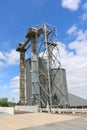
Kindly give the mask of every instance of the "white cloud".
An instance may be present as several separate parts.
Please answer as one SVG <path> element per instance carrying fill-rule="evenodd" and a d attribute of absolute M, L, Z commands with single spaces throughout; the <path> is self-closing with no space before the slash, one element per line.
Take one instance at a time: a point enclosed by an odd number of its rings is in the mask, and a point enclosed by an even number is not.
<path fill-rule="evenodd" d="M 86 21 L 87 19 L 87 2 L 83 4 L 82 7 L 82 8 L 84 12 L 79 18 L 83 21 Z"/>
<path fill-rule="evenodd" d="M 81 0 L 62 0 L 62 7 L 69 9 L 73 11 L 76 11 L 78 9 L 81 2 Z"/>
<path fill-rule="evenodd" d="M 0 61 L 0 66 L 1 68 L 4 64 L 4 63 Z"/>
<path fill-rule="evenodd" d="M 0 86 L 0 91 L 3 90 L 4 90 L 9 86 L 5 85 L 1 85 L 3 86 Z"/>
<path fill-rule="evenodd" d="M 68 35 L 72 35 L 72 32 L 75 36 L 77 32 L 77 28 L 74 24 L 70 29 L 67 30 L 67 33 Z"/>
<path fill-rule="evenodd" d="M 85 30 L 80 30 L 74 25 L 68 29 L 66 33 L 70 36 L 73 36 L 71 37 L 76 36 L 76 40 L 79 41 L 83 41 L 87 40 L 87 30 L 83 31 Z"/>
<path fill-rule="evenodd" d="M 3 66 L 5 64 L 14 65 L 19 63 L 19 53 L 17 52 L 13 49 L 14 50 L 12 50 L 9 52 L 3 53 L 5 52 L 0 52 L 0 66 Z"/>
<path fill-rule="evenodd" d="M 7 59 L 6 58 L 2 52 L 0 52 L 0 66 L 1 68 L 4 64 L 3 61 Z"/>
<path fill-rule="evenodd" d="M 19 60 L 19 53 L 14 50 L 11 50 L 11 51 L 5 54 L 7 63 L 11 65 L 16 64 L 18 64 Z"/>
<path fill-rule="evenodd" d="M 86 55 L 87 57 L 87 41 L 84 42 L 84 41 L 79 42 L 81 41 L 74 41 L 70 43 L 69 46 L 70 49 L 74 49 L 76 52 L 76 54 L 80 56 L 79 59 L 80 57 L 80 62 L 83 55 L 83 59 Z"/>
<path fill-rule="evenodd" d="M 81 97 L 87 98 L 87 30 L 83 31 L 84 30 L 78 30 L 76 35 L 76 39 L 68 44 L 68 49 L 67 49 L 65 44 L 61 43 L 59 43 L 60 47 L 60 51 L 61 59 L 62 67 L 64 67 L 66 69 L 68 89 L 72 92 L 78 95 L 79 96 L 83 96 Z"/>
<path fill-rule="evenodd" d="M 84 41 L 84 43 L 87 39 L 87 30 L 83 31 L 84 30 L 79 30 L 77 33 L 77 38 L 76 39 L 80 41 Z"/>
<path fill-rule="evenodd" d="M 83 21 L 87 20 L 87 13 L 83 13 L 82 16 L 79 17 L 83 20 L 81 21 Z"/>
<path fill-rule="evenodd" d="M 13 92 L 18 93 L 19 93 L 19 89 L 14 89 Z"/>
<path fill-rule="evenodd" d="M 19 81 L 19 76 L 16 76 L 10 80 L 10 87 L 13 88 L 19 88 L 19 84 L 20 86 Z"/>
<path fill-rule="evenodd" d="M 6 59 L 3 53 L 1 51 L 0 53 L 0 60 L 5 60 Z"/>

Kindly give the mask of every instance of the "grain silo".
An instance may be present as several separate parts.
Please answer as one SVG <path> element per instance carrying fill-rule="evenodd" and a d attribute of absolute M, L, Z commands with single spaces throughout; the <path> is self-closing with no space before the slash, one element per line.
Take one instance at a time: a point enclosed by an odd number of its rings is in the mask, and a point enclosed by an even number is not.
<path fill-rule="evenodd" d="M 51 70 L 51 97 L 52 107 L 67 107 L 65 106 L 69 105 L 68 96 L 67 85 L 66 80 L 66 76 L 65 69 L 61 68 L 54 68 L 52 69 Z M 39 67 L 41 71 L 39 71 L 39 81 L 40 97 L 40 107 L 46 107 L 47 103 L 51 102 L 49 100 L 49 90 L 47 82 L 46 76 L 45 76 L 40 72 L 44 72 L 45 74 L 47 73 L 46 64 L 45 60 L 44 60 L 40 58 L 39 59 Z M 35 91 L 33 90 L 32 89 L 31 74 L 31 59 L 27 59 L 29 60 L 26 60 L 26 97 L 27 105 L 35 105 L 37 101 L 33 101 L 36 100 L 38 100 L 33 98 L 35 98 L 33 94 L 32 95 L 32 91 Z"/>
<path fill-rule="evenodd" d="M 22 93 L 22 89 L 23 89 L 23 93 L 22 96 L 24 97 L 20 97 L 20 100 L 22 101 L 22 98 L 24 102 L 25 95 L 23 96 L 25 89 L 25 78 L 26 80 L 26 99 L 25 99 L 28 105 L 39 105 L 39 107 L 46 107 L 48 104 L 50 108 L 55 107 L 63 107 L 67 105 L 69 105 L 68 102 L 68 96 L 66 80 L 65 70 L 61 68 L 58 43 L 57 30 L 55 27 L 45 23 L 46 24 L 44 24 L 40 26 L 34 26 L 30 27 L 28 32 L 26 35 L 27 40 L 24 43 L 20 44 L 19 45 L 16 50 L 20 52 L 20 56 L 23 51 L 25 55 L 25 58 L 23 56 L 22 59 L 26 59 L 26 65 L 23 64 L 23 69 L 25 66 L 26 71 L 26 79 L 24 76 L 25 76 L 24 72 L 22 76 L 23 77 L 24 77 L 24 80 L 22 80 L 21 75 L 20 77 L 20 88 L 22 88 L 20 92 Z M 26 58 L 26 54 L 26 53 L 28 54 L 27 56 L 29 56 L 30 57 Z M 20 71 L 20 75 L 22 74 L 22 71 Z M 25 102 L 21 103 L 23 102 L 20 103 L 23 104 L 25 104 Z M 21 64 L 20 66 L 21 69 Z M 22 85 L 23 83 L 23 86 L 21 86 Z M 20 62 L 21 63 L 21 59 Z"/>

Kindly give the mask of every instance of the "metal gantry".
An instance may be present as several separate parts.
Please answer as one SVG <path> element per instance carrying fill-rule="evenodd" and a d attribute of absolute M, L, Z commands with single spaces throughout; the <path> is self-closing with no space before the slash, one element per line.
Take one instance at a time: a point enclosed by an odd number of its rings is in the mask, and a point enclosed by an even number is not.
<path fill-rule="evenodd" d="M 21 45 L 19 43 L 19 45 L 16 50 L 20 52 L 20 57 L 21 57 L 22 53 L 25 54 L 25 60 L 26 58 L 26 57 L 30 59 L 31 64 L 31 68 L 30 72 L 31 78 L 32 96 L 32 104 L 38 104 L 40 108 L 41 107 L 46 107 L 48 104 L 50 109 L 52 107 L 61 105 L 62 101 L 66 99 L 64 99 L 65 95 L 64 92 L 61 90 L 60 85 L 62 81 L 61 73 L 58 73 L 58 70 L 59 72 L 61 66 L 60 59 L 58 43 L 57 30 L 56 28 L 48 24 L 44 24 L 40 26 L 34 26 L 30 27 L 26 37 L 27 40 Z M 24 68 L 22 62 L 24 63 L 25 62 L 21 59 L 24 57 L 21 58 L 20 59 L 20 98 L 22 106 L 24 104 L 25 96 L 24 97 L 25 91 L 24 93 L 25 84 L 23 84 L 25 77 L 24 71 L 23 68 Z M 58 94 L 61 94 L 60 98 L 59 100 Z M 58 77 L 58 81 L 56 84 L 57 76 Z M 22 79 L 23 77 L 23 80 L 21 80 Z M 23 91 L 22 89 L 23 87 Z"/>

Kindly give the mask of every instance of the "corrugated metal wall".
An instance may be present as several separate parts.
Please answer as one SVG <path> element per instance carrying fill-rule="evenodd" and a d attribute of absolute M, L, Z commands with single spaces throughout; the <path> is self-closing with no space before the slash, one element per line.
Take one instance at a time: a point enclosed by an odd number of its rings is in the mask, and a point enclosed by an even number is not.
<path fill-rule="evenodd" d="M 26 67 L 26 101 L 27 105 L 32 105 L 32 88 L 31 75 L 30 71 L 31 69 L 31 59 L 27 59 L 29 60 L 26 60 L 26 65 L 25 63 Z"/>
<path fill-rule="evenodd" d="M 55 69 L 51 69 L 51 87 L 52 99 L 51 97 L 52 101 L 52 106 L 63 106 L 63 107 L 67 105 L 69 105 L 68 96 L 67 84 L 66 79 L 66 74 L 65 69 L 60 68 L 56 69 L 58 68 L 53 68 Z M 49 91 L 47 82 L 46 73 L 47 75 L 46 63 L 44 59 L 43 61 L 40 57 L 39 59 L 39 80 L 41 81 L 39 81 L 41 85 L 40 88 L 40 93 L 41 103 L 41 107 L 46 107 L 47 103 L 48 101 L 49 103 L 49 97 L 47 93 L 49 93 Z M 31 59 L 28 59 L 26 62 L 26 100 L 28 105 L 33 105 L 32 90 L 31 74 Z M 41 72 L 41 71 L 45 73 L 43 74 Z M 44 75 L 45 74 L 45 77 Z"/>
<path fill-rule="evenodd" d="M 51 70 L 52 71 L 52 75 L 55 75 L 56 75 L 55 78 L 54 77 L 54 76 L 51 77 L 53 78 L 55 79 L 53 81 L 52 86 L 52 93 L 55 91 L 55 92 L 52 98 L 52 103 L 53 105 L 64 106 L 69 105 L 68 96 L 67 84 L 66 79 L 66 74 L 65 69 L 59 68 L 58 69 L 56 68 Z M 56 92 L 55 89 L 55 87 L 56 88 Z"/>

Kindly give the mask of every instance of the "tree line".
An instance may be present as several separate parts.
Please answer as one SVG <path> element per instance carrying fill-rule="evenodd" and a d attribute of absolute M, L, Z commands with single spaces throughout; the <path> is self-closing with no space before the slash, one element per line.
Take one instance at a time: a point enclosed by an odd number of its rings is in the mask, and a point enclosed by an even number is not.
<path fill-rule="evenodd" d="M 0 106 L 5 107 L 11 107 L 15 106 L 15 103 L 11 102 L 8 102 L 8 98 L 0 98 Z"/>

